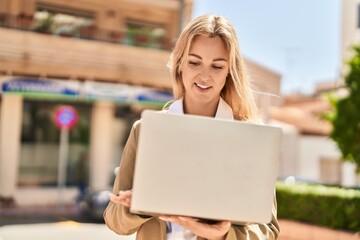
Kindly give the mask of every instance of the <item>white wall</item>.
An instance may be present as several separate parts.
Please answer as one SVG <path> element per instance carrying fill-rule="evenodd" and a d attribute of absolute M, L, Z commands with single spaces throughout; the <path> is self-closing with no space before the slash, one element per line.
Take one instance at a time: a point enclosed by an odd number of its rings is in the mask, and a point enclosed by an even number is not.
<path fill-rule="evenodd" d="M 355 43 L 359 42 L 360 38 L 360 30 L 357 26 L 358 16 L 358 5 L 360 4 L 360 0 L 342 0 L 342 37 L 342 53 L 343 61 L 345 61 L 352 57 L 353 53 L 351 46 Z"/>
<path fill-rule="evenodd" d="M 337 160 L 340 158 L 340 155 L 336 145 L 332 140 L 326 137 L 320 136 L 301 136 L 299 140 L 299 162 L 298 175 L 305 179 L 316 181 L 320 181 L 320 158 L 324 157 L 328 159 L 332 159 Z"/>
<path fill-rule="evenodd" d="M 300 136 L 296 128 L 290 125 L 285 124 L 281 124 L 272 121 L 271 125 L 281 127 L 283 131 L 283 134 L 281 146 L 280 161 L 278 175 L 279 178 L 285 178 L 289 176 L 296 176 L 298 171 L 298 160 L 299 156 L 298 151 L 299 140 Z"/>
<path fill-rule="evenodd" d="M 337 147 L 336 143 L 328 137 L 320 136 L 314 136 L 302 135 L 294 132 L 284 131 L 284 135 L 282 149 L 282 158 L 280 164 L 279 177 L 284 178 L 288 176 L 293 176 L 298 179 L 308 181 L 321 182 L 321 174 L 320 163 L 322 159 L 337 161 L 342 157 Z M 341 162 L 340 167 L 341 176 L 340 183 L 345 186 L 355 186 L 360 185 L 360 176 L 356 174 L 356 168 L 353 163 L 345 162 Z"/>

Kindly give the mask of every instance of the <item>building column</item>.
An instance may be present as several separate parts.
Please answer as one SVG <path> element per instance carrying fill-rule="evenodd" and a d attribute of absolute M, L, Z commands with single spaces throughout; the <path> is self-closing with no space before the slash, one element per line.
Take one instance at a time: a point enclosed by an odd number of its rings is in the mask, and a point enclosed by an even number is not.
<path fill-rule="evenodd" d="M 91 116 L 90 145 L 90 171 L 89 186 L 91 190 L 101 190 L 108 189 L 110 184 L 111 175 L 113 171 L 111 168 L 113 160 L 113 151 L 114 153 L 113 144 L 113 126 L 115 114 L 115 107 L 113 103 L 102 101 L 100 101 L 95 103 L 93 107 Z"/>
<path fill-rule="evenodd" d="M 8 198 L 10 199 L 14 197 L 17 186 L 18 169 L 19 163 L 21 138 L 21 129 L 23 106 L 23 98 L 21 95 L 9 94 L 3 94 L 2 97 L 2 102 L 0 120 L 0 196 L 4 198 Z"/>

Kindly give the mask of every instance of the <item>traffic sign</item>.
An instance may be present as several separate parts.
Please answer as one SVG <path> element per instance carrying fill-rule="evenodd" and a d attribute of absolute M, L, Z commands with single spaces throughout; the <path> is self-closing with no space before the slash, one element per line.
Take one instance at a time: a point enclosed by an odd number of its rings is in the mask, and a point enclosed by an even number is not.
<path fill-rule="evenodd" d="M 56 125 L 62 128 L 65 127 L 65 128 L 69 128 L 73 127 L 76 123 L 78 118 L 78 115 L 76 109 L 71 106 L 65 105 L 63 105 L 58 108 L 55 113 L 55 121 Z"/>

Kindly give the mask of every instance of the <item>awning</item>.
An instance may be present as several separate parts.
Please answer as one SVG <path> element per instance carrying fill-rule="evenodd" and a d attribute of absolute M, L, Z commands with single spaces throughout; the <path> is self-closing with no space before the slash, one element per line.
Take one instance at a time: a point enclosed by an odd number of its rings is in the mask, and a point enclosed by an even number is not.
<path fill-rule="evenodd" d="M 75 80 L 45 79 L 26 77 L 5 77 L 0 78 L 1 94 L 13 93 L 14 94 L 20 94 L 30 98 L 44 99 L 66 99 L 80 101 L 86 101 L 107 100 L 122 104 L 140 103 L 141 104 L 161 105 L 173 99 L 173 94 L 169 91 L 152 88 L 136 86 L 118 83 L 112 83 L 89 81 L 82 82 Z"/>
<path fill-rule="evenodd" d="M 0 78 L 1 88 L 1 93 L 17 93 L 22 95 L 29 96 L 46 99 L 47 98 L 75 98 L 79 96 L 80 92 L 80 82 L 71 80 L 66 81 L 51 79 L 47 79 L 45 80 L 36 78 L 26 77 L 7 77 L 3 78 Z"/>

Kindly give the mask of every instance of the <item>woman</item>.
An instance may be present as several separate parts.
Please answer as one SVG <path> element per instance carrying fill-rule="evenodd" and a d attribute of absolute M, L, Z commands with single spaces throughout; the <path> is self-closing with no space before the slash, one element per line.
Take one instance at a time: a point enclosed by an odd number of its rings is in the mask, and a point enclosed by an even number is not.
<path fill-rule="evenodd" d="M 176 100 L 166 110 L 171 113 L 201 115 L 218 118 L 232 119 L 246 121 L 258 122 L 257 112 L 254 99 L 241 55 L 235 31 L 230 22 L 222 16 L 206 15 L 197 18 L 187 25 L 182 32 L 175 46 L 170 58 L 169 64 L 172 74 L 174 96 Z M 155 240 L 176 239 L 210 239 L 214 240 L 233 239 L 277 239 L 279 232 L 279 227 L 276 217 L 276 199 L 274 201 L 272 221 L 268 224 L 250 224 L 243 226 L 233 225 L 227 221 L 223 221 L 212 224 L 197 221 L 191 217 L 175 216 L 164 216 L 156 217 L 135 215 L 129 212 L 131 201 L 131 192 L 137 143 L 140 125 L 140 120 L 133 127 L 124 150 L 120 166 L 120 172 L 117 176 L 114 186 L 114 193 L 110 197 L 111 201 L 104 213 L 104 218 L 107 226 L 118 234 L 127 235 L 137 232 L 137 239 Z"/>

